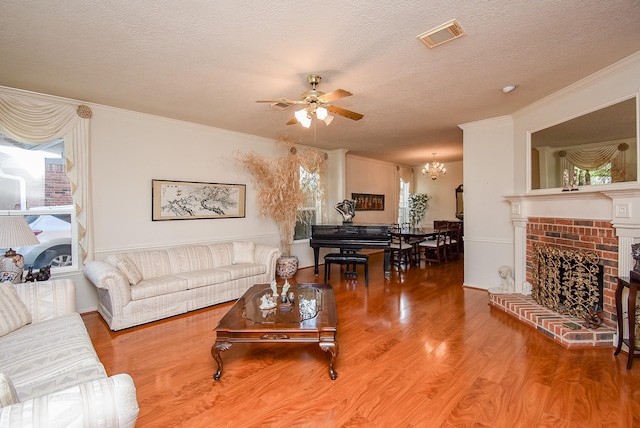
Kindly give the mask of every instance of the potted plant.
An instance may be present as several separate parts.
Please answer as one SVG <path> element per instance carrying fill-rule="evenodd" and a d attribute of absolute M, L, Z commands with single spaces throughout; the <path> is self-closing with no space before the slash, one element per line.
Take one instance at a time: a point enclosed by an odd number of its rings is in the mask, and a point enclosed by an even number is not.
<path fill-rule="evenodd" d="M 249 153 L 239 156 L 239 160 L 251 174 L 255 185 L 258 190 L 257 198 L 261 216 L 266 216 L 272 218 L 278 227 L 280 238 L 280 248 L 282 255 L 278 262 L 277 271 L 279 277 L 286 278 L 293 277 L 297 269 L 297 257 L 291 255 L 291 247 L 293 240 L 296 222 L 299 217 L 299 211 L 308 202 L 311 192 L 321 191 L 318 186 L 310 183 L 301 183 L 300 174 L 300 168 L 313 173 L 321 171 L 326 159 L 324 154 L 315 150 L 297 147 L 289 137 L 281 136 L 276 139 L 276 145 L 284 147 L 287 153 L 283 156 L 276 158 L 270 158 L 254 153 Z"/>
<path fill-rule="evenodd" d="M 425 212 L 428 208 L 428 203 L 431 197 L 424 193 L 417 193 L 413 194 L 410 194 L 408 200 L 409 218 L 411 227 L 415 228 L 419 227 Z"/>

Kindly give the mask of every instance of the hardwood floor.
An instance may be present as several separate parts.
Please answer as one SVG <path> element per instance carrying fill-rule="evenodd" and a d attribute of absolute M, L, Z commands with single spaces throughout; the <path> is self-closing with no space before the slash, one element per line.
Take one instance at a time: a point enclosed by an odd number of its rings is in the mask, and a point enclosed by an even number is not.
<path fill-rule="evenodd" d="M 625 355 L 613 356 L 614 348 L 569 350 L 489 305 L 487 292 L 463 287 L 462 261 L 393 273 L 387 282 L 383 277 L 380 254 L 371 255 L 369 288 L 365 287 L 362 271 L 358 282 L 345 281 L 336 268 L 331 278 L 337 300 L 339 353 L 336 364 L 338 379 L 331 381 L 327 367 L 329 356 L 316 345 L 236 344 L 223 353 L 224 372 L 220 382 L 211 379 L 216 367 L 209 350 L 215 339 L 214 327 L 232 303 L 225 304 L 119 332 L 111 332 L 97 313 L 83 315 L 96 349 L 109 374 L 128 372 L 135 381 L 140 409 L 138 427 L 207 427 L 211 426 L 258 427 L 439 427 L 462 426 L 504 427 L 640 427 L 640 360 L 627 372 Z M 298 283 L 323 281 L 313 276 L 313 268 L 300 269 L 295 279 Z"/>

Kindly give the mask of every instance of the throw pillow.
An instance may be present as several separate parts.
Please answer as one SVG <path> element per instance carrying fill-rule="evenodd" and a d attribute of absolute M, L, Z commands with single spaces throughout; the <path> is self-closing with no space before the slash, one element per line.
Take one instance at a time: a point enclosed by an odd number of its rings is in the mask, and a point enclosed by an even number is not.
<path fill-rule="evenodd" d="M 131 285 L 135 285 L 143 279 L 143 275 L 133 261 L 127 256 L 118 256 L 116 261 L 116 265 L 127 277 Z"/>
<path fill-rule="evenodd" d="M 30 313 L 25 305 L 19 297 L 15 287 L 10 283 L 0 283 L 0 336 L 3 336 L 23 326 L 32 322 L 31 314 Z"/>
<path fill-rule="evenodd" d="M 0 373 L 0 407 L 3 407 L 18 403 L 19 401 L 17 393 L 13 384 L 9 378 L 4 373 Z"/>
<path fill-rule="evenodd" d="M 255 263 L 255 243 L 249 242 L 233 242 L 233 251 L 232 264 L 251 263 Z"/>

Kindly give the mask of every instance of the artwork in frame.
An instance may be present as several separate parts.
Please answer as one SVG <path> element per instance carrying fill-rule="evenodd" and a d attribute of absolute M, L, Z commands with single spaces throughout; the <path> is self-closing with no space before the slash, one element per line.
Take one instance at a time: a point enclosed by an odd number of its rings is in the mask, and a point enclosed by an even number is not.
<path fill-rule="evenodd" d="M 384 211 L 385 199 L 385 195 L 375 194 L 352 193 L 352 198 L 356 203 L 355 211 Z"/>
<path fill-rule="evenodd" d="M 230 184 L 198 182 L 160 180 L 153 179 L 152 184 L 152 221 L 171 220 L 204 219 L 233 218 L 245 218 L 246 184 Z"/>

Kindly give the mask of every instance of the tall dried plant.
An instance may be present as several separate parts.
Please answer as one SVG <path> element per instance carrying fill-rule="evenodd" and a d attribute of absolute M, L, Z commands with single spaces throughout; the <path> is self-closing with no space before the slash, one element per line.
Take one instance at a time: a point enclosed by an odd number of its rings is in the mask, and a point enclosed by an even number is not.
<path fill-rule="evenodd" d="M 284 156 L 277 158 L 269 158 L 255 153 L 239 154 L 238 159 L 251 174 L 255 185 L 258 190 L 257 197 L 261 216 L 271 217 L 275 222 L 279 230 L 280 238 L 280 249 L 284 255 L 290 255 L 299 210 L 304 207 L 311 197 L 310 193 L 323 190 L 316 186 L 300 185 L 300 167 L 312 173 L 322 173 L 326 158 L 324 154 L 315 150 L 296 146 L 289 136 L 280 136 L 275 141 L 276 145 L 284 147 L 287 151 Z"/>

